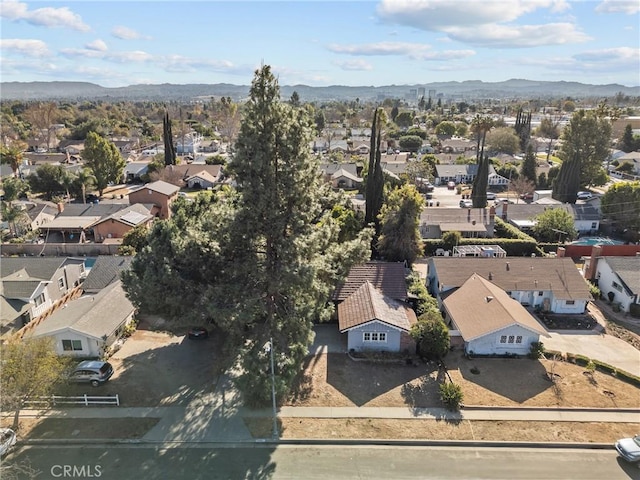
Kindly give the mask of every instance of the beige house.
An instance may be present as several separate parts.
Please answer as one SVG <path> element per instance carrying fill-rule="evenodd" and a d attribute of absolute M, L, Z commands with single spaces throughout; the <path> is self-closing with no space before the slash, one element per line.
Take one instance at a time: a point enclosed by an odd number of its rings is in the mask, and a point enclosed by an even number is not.
<path fill-rule="evenodd" d="M 143 204 L 152 204 L 156 207 L 152 213 L 161 219 L 168 219 L 171 215 L 171 205 L 177 196 L 180 189 L 178 186 L 160 180 L 147 184 L 129 194 L 129 201 L 132 205 L 136 203 Z"/>

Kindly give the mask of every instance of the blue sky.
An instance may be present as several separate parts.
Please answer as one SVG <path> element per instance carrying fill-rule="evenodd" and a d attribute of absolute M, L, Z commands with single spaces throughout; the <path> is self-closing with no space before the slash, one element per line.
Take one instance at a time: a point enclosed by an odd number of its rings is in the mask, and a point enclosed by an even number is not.
<path fill-rule="evenodd" d="M 332 1 L 253 1 L 71 1 L 63 2 L 0 0 L 0 72 L 2 81 L 86 81 L 109 87 L 151 83 L 216 83 L 249 84 L 257 67 L 262 63 L 271 65 L 281 85 L 403 85 L 447 81 L 479 80 L 493 82 L 514 78 L 551 81 L 574 81 L 593 84 L 640 85 L 640 0 L 430 0 Z"/>

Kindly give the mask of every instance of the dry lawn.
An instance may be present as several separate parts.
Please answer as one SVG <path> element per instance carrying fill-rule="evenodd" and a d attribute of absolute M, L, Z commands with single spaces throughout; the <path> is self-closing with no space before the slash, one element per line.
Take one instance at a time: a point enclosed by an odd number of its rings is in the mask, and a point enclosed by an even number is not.
<path fill-rule="evenodd" d="M 465 405 L 503 406 L 626 408 L 640 408 L 640 389 L 607 374 L 596 372 L 591 376 L 585 373 L 584 368 L 570 363 L 544 360 L 490 358 L 470 360 L 455 352 L 446 357 L 446 365 L 452 380 L 462 386 Z M 334 406 L 441 407 L 438 389 L 438 376 L 442 374 L 433 363 L 417 365 L 389 365 L 352 361 L 348 356 L 341 354 L 323 354 L 310 358 L 299 379 L 293 394 L 284 404 L 296 406 Z M 549 379 L 552 370 L 556 380 L 553 384 Z"/>
<path fill-rule="evenodd" d="M 157 424 L 160 418 L 110 418 L 106 419 L 98 418 L 81 419 L 73 418 L 59 418 L 47 417 L 39 418 L 25 417 L 20 420 L 17 432 L 18 437 L 22 439 L 114 439 L 135 439 L 143 437 L 147 432 Z M 3 418 L 1 423 L 3 427 L 10 427 L 13 420 L 13 416 Z"/>

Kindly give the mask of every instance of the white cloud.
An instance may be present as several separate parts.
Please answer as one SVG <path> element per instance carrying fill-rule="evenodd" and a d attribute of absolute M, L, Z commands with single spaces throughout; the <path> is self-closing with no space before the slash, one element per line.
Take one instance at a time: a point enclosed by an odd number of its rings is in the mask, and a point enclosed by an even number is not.
<path fill-rule="evenodd" d="M 356 45 L 344 45 L 332 44 L 327 47 L 331 52 L 353 55 L 363 55 L 367 56 L 378 55 L 410 55 L 408 54 L 429 50 L 431 47 L 425 44 L 407 43 L 403 42 L 381 42 L 377 43 Z"/>
<path fill-rule="evenodd" d="M 97 39 L 85 45 L 85 49 L 99 51 L 103 52 L 108 50 L 108 48 L 106 44 L 103 40 L 99 39 Z"/>
<path fill-rule="evenodd" d="M 436 31 L 441 31 L 448 27 L 468 27 L 477 25 L 510 22 L 522 16 L 543 8 L 549 9 L 555 13 L 569 9 L 569 4 L 564 0 L 494 0 L 478 1 L 468 0 L 464 1 L 438 0 L 382 0 L 377 9 L 377 13 L 380 19 L 387 22 L 412 26 L 421 30 Z"/>
<path fill-rule="evenodd" d="M 84 23 L 79 15 L 74 13 L 67 7 L 54 8 L 52 7 L 46 7 L 33 10 L 29 10 L 28 4 L 14 0 L 3 0 L 0 4 L 0 17 L 15 21 L 24 21 L 32 25 L 50 27 L 59 27 L 68 28 L 83 32 L 89 31 L 90 27 Z"/>
<path fill-rule="evenodd" d="M 50 54 L 48 47 L 43 41 L 35 39 L 0 39 L 0 50 L 7 53 L 15 53 L 29 57 L 43 57 Z"/>
<path fill-rule="evenodd" d="M 590 40 L 589 36 L 578 30 L 571 24 L 559 24 L 531 25 L 510 26 L 502 25 L 486 25 L 478 26 L 472 29 L 456 28 L 451 27 L 447 31 L 450 37 L 455 40 L 480 46 L 486 46 L 505 48 L 512 48 L 533 47 L 549 45 L 560 45 L 584 42 Z"/>
<path fill-rule="evenodd" d="M 60 50 L 60 53 L 67 58 L 94 58 L 117 63 L 142 63 L 154 60 L 154 57 L 149 53 L 142 51 L 130 51 L 110 52 L 96 48 L 74 49 L 70 48 Z"/>
<path fill-rule="evenodd" d="M 373 66 L 369 63 L 363 60 L 350 60 L 352 61 L 336 62 L 332 62 L 343 70 L 350 71 L 369 71 L 373 70 Z"/>
<path fill-rule="evenodd" d="M 570 4 L 564 0 L 489 0 L 485 1 L 417 0 L 383 0 L 379 5 L 377 11 L 379 18 L 385 22 L 413 27 L 420 30 L 446 33 L 450 39 L 473 45 L 515 48 L 585 42 L 591 39 L 571 23 L 550 23 L 538 25 L 520 25 L 516 23 L 519 18 L 540 9 L 546 9 L 552 14 L 558 14 L 570 9 Z"/>
<path fill-rule="evenodd" d="M 640 2 L 637 0 L 604 0 L 596 7 L 595 11 L 599 13 L 619 13 L 619 12 L 631 15 L 640 12 Z"/>
<path fill-rule="evenodd" d="M 637 73 L 637 67 L 640 63 L 640 48 L 621 47 L 617 48 L 613 48 L 587 51 L 574 55 L 574 59 L 581 61 L 588 61 L 601 62 L 607 65 L 614 63 L 623 63 L 627 64 L 631 67 L 635 67 Z"/>
<path fill-rule="evenodd" d="M 111 32 L 112 36 L 124 40 L 146 39 L 147 41 L 151 37 L 144 36 L 135 30 L 124 26 L 115 26 Z"/>

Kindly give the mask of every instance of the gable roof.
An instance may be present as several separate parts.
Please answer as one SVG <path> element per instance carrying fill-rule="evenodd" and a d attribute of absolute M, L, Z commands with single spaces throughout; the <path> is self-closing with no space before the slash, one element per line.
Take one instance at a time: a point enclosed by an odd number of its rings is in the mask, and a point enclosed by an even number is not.
<path fill-rule="evenodd" d="M 518 257 L 496 258 L 468 257 L 432 257 L 429 261 L 429 266 L 434 268 L 441 286 L 452 288 L 460 287 L 471 275 L 475 273 L 490 281 L 505 291 L 538 291 L 551 290 L 556 299 L 571 300 L 590 300 L 591 296 L 587 283 L 578 270 L 571 258 L 565 257 L 546 258 L 536 257 Z"/>
<path fill-rule="evenodd" d="M 355 182 L 362 182 L 363 178 L 358 177 L 358 176 L 351 173 L 345 169 L 342 169 L 342 168 L 333 173 L 332 178 L 334 180 L 338 179 L 342 177 L 346 178 Z"/>
<path fill-rule="evenodd" d="M 151 213 L 153 205 L 148 205 L 136 203 L 111 215 L 102 218 L 95 222 L 92 227 L 109 220 L 114 220 L 130 226 L 136 226 L 155 218 Z"/>
<path fill-rule="evenodd" d="M 214 178 L 218 178 L 222 171 L 222 165 L 217 164 L 215 165 L 199 164 L 194 163 L 190 164 L 183 164 L 166 166 L 164 172 L 168 173 L 178 174 L 184 179 L 202 172 L 206 172 Z"/>
<path fill-rule="evenodd" d="M 139 188 L 134 191 L 130 192 L 130 195 L 136 193 L 140 192 L 143 190 L 151 190 L 167 196 L 170 196 L 176 193 L 180 190 L 180 187 L 164 181 L 160 180 L 153 182 L 149 183 Z"/>
<path fill-rule="evenodd" d="M 609 265 L 611 269 L 620 279 L 631 294 L 640 294 L 640 256 L 628 257 L 605 256 L 600 259 L 605 261 Z"/>
<path fill-rule="evenodd" d="M 51 280 L 57 270 L 66 264 L 77 264 L 84 263 L 84 259 L 69 257 L 3 257 L 0 262 L 0 275 L 2 279 L 12 276 L 11 280 Z M 23 270 L 26 278 L 21 278 L 22 272 Z"/>
<path fill-rule="evenodd" d="M 417 321 L 415 313 L 407 304 L 385 296 L 367 280 L 338 306 L 338 319 L 340 332 L 374 321 L 378 321 L 407 332 Z"/>
<path fill-rule="evenodd" d="M 406 269 L 403 263 L 393 262 L 380 262 L 372 261 L 361 265 L 353 266 L 344 282 L 336 288 L 332 297 L 333 301 L 340 302 L 344 300 L 353 293 L 363 284 L 368 281 L 385 296 L 393 299 L 405 301 L 408 296 L 406 284 L 406 278 L 407 274 Z"/>
<path fill-rule="evenodd" d="M 129 203 L 101 203 L 95 204 L 91 203 L 83 204 L 78 204 L 70 203 L 64 205 L 63 211 L 58 214 L 58 217 L 105 217 L 111 215 L 129 207 Z"/>
<path fill-rule="evenodd" d="M 511 326 L 517 325 L 538 334 L 549 336 L 544 329 L 519 302 L 509 297 L 503 289 L 476 274 L 472 274 L 458 289 L 443 300 L 443 304 L 465 341 L 470 341 Z"/>
<path fill-rule="evenodd" d="M 104 289 L 95 295 L 87 295 L 68 302 L 64 307 L 59 309 L 34 329 L 33 336 L 37 337 L 51 335 L 69 329 L 81 333 L 99 340 L 112 334 L 122 323 L 126 318 L 134 312 L 135 308 L 127 297 L 119 281 Z"/>
<path fill-rule="evenodd" d="M 199 179 L 204 180 L 211 183 L 214 183 L 218 180 L 208 172 L 204 170 L 201 171 L 190 176 L 185 179 L 187 182 L 194 179 Z"/>
<path fill-rule="evenodd" d="M 106 287 L 112 283 L 119 280 L 121 272 L 129 269 L 133 258 L 132 256 L 121 256 L 103 255 L 97 257 L 85 280 L 82 284 L 82 289 L 86 292 L 96 292 Z"/>

